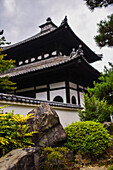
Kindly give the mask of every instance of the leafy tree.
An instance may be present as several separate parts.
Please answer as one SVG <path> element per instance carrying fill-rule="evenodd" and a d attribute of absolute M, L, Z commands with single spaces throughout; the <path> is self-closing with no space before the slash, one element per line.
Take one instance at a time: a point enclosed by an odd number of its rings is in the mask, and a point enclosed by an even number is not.
<path fill-rule="evenodd" d="M 102 122 L 106 121 L 110 121 L 110 115 L 112 115 L 113 113 L 113 65 L 110 63 L 109 63 L 111 67 L 108 70 L 105 66 L 104 73 L 101 74 L 100 79 L 99 77 L 100 82 L 94 82 L 94 88 L 88 88 L 88 93 L 90 94 L 84 94 L 84 104 L 85 110 L 83 111 L 79 111 L 80 120 L 84 121 L 89 120 L 98 121 L 102 123 Z"/>
<path fill-rule="evenodd" d="M 102 19 L 98 25 L 97 23 L 98 27 L 98 36 L 97 34 L 94 38 L 96 42 L 99 47 L 105 47 L 103 46 L 113 47 L 113 14 L 109 15 L 111 16 L 107 16 L 108 20 L 104 20 L 103 22 Z M 108 7 L 109 5 L 113 5 L 113 0 L 83 0 L 87 3 L 86 4 L 90 10 L 94 10 L 96 8 L 104 7 Z"/>
<path fill-rule="evenodd" d="M 0 73 L 4 73 L 3 72 L 8 70 L 9 69 L 14 67 L 14 65 L 15 61 L 11 59 L 10 60 L 6 60 L 4 59 L 7 54 L 3 54 L 2 51 L 1 45 L 10 44 L 8 43 L 7 43 L 5 38 L 3 35 L 0 39 Z M 14 83 L 11 81 L 10 81 L 8 76 L 2 77 L 1 75 L 0 78 L 0 91 L 2 91 L 15 90 L 16 89 L 15 84 L 16 83 Z"/>

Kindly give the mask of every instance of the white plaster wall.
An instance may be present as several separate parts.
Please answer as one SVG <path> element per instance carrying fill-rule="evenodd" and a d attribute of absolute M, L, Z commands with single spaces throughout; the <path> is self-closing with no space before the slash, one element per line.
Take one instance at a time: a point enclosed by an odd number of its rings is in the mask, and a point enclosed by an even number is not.
<path fill-rule="evenodd" d="M 72 122 L 79 121 L 78 111 L 77 109 L 73 109 L 61 107 L 53 107 L 53 108 L 57 113 L 59 117 L 61 123 L 63 127 L 65 127 L 72 123 Z M 23 114 L 24 116 L 33 109 L 37 107 L 38 105 L 19 103 L 18 104 L 15 102 L 7 102 L 6 104 L 6 101 L 2 102 L 0 100 L 0 106 L 7 105 L 9 104 L 11 106 L 7 106 L 4 110 L 4 112 L 12 112 L 10 111 L 14 110 L 14 113 L 17 114 Z"/>
<path fill-rule="evenodd" d="M 36 93 L 36 99 L 41 100 L 47 100 L 47 92 L 39 92 L 41 93 Z"/>
<path fill-rule="evenodd" d="M 69 86 L 73 88 L 77 89 L 77 84 L 70 82 L 69 81 Z"/>
<path fill-rule="evenodd" d="M 65 127 L 71 124 L 73 122 L 75 122 L 78 121 L 76 122 L 80 121 L 79 115 L 78 114 L 78 110 L 64 110 L 66 109 L 63 110 L 59 109 L 55 109 L 59 117 L 60 121 L 60 123 L 61 123 L 63 127 Z"/>
<path fill-rule="evenodd" d="M 39 86 L 36 86 L 36 90 L 37 89 L 47 88 L 47 85 L 43 85 Z"/>
<path fill-rule="evenodd" d="M 37 106 L 29 105 L 24 105 L 10 104 L 12 103 L 8 104 L 6 102 L 5 105 L 9 105 L 10 106 L 7 106 L 3 109 L 5 113 L 6 112 L 12 112 L 13 109 L 14 111 L 14 113 L 17 114 L 24 115 L 24 116 L 28 114 L 26 113 L 28 113 L 35 107 Z M 3 106 L 4 104 L 1 104 L 0 102 L 0 106 Z"/>
<path fill-rule="evenodd" d="M 79 88 L 84 89 L 84 87 L 80 85 L 79 84 Z"/>
<path fill-rule="evenodd" d="M 19 89 L 21 90 L 16 90 L 16 92 L 24 92 L 34 90 L 34 87 L 29 87 L 31 88 Z"/>
<path fill-rule="evenodd" d="M 84 96 L 82 92 L 78 92 L 80 93 L 80 103 L 83 108 L 85 106 L 83 105 L 84 103 Z"/>
<path fill-rule="evenodd" d="M 52 100 L 57 96 L 61 96 L 63 98 L 63 102 L 66 103 L 66 90 L 64 89 L 60 89 L 62 90 L 58 90 L 50 91 L 50 101 L 54 101 Z"/>
<path fill-rule="evenodd" d="M 56 83 L 50 84 L 50 89 L 56 88 L 65 87 L 65 82 L 60 82 Z"/>
<path fill-rule="evenodd" d="M 75 96 L 76 100 L 77 103 L 75 104 L 78 104 L 78 100 L 77 91 L 70 89 L 70 103 L 72 103 L 72 96 Z"/>

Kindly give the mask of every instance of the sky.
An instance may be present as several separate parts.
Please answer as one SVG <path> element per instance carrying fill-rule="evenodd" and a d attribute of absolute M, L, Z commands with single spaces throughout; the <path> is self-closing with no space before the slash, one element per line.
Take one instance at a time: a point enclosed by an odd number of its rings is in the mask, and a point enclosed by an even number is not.
<path fill-rule="evenodd" d="M 94 36 L 97 35 L 98 26 L 97 25 L 100 21 L 101 20 L 106 20 L 108 15 L 112 14 L 113 9 L 113 5 L 106 8 L 95 9 L 94 12 L 91 12 L 86 5 L 84 0 L 30 0 L 0 0 L 0 30 L 4 29 L 4 37 L 5 35 L 7 41 L 12 43 L 13 44 L 28 38 L 40 32 L 40 28 L 38 26 L 46 22 L 47 17 L 51 17 L 52 21 L 58 26 L 59 26 L 66 15 L 68 19 L 68 23 L 74 32 L 85 44 L 89 46 L 89 48 L 97 54 L 103 54 L 103 56 L 102 61 L 98 61 L 92 64 L 93 68 L 94 67 L 101 72 L 103 71 L 105 65 L 106 66 L 108 67 L 108 62 L 112 62 L 113 64 L 112 52 L 113 54 L 113 48 L 104 47 L 100 49 L 96 44 L 94 40 Z"/>

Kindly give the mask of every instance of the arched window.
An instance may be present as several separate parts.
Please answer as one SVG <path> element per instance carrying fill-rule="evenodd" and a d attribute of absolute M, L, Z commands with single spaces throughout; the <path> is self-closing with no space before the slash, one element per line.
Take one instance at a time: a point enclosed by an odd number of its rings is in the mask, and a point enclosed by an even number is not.
<path fill-rule="evenodd" d="M 63 98 L 60 96 L 56 96 L 53 100 L 53 101 L 62 102 L 63 102 Z"/>
<path fill-rule="evenodd" d="M 44 54 L 44 58 L 50 57 L 49 56 L 49 54 Z"/>
<path fill-rule="evenodd" d="M 54 51 L 53 50 L 52 55 L 57 55 L 57 53 L 58 52 Z"/>
<path fill-rule="evenodd" d="M 76 104 L 76 100 L 75 96 L 72 96 L 72 104 Z"/>
<path fill-rule="evenodd" d="M 40 60 L 42 59 L 42 56 L 38 56 L 37 59 Z"/>
<path fill-rule="evenodd" d="M 29 63 L 29 60 L 27 59 L 26 58 L 25 63 Z"/>
<path fill-rule="evenodd" d="M 19 61 L 19 65 L 22 65 L 23 63 L 23 61 Z"/>
<path fill-rule="evenodd" d="M 35 61 L 35 58 L 31 58 L 31 62 Z"/>

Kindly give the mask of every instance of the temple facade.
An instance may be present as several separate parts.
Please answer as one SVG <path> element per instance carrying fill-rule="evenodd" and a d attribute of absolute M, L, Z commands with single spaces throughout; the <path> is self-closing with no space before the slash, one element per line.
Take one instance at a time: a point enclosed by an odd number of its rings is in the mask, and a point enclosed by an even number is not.
<path fill-rule="evenodd" d="M 100 74 L 96 69 L 91 66 L 91 63 L 101 60 L 100 56 L 95 54 L 84 42 L 77 37 L 68 24 L 66 16 L 58 28 L 52 21 L 51 18 L 47 18 L 46 23 L 42 24 L 39 29 L 41 29 L 39 33 L 21 42 L 3 48 L 3 53 L 6 53 L 7 55 L 6 59 L 12 59 L 16 61 L 16 67 L 12 69 L 7 71 L 0 75 L 2 77 L 8 75 L 12 81 L 17 83 L 17 90 L 11 93 L 17 96 L 21 96 L 31 98 L 42 101 L 47 102 L 47 101 L 55 103 L 60 103 L 60 105 L 66 104 L 74 107 L 80 109 L 83 105 L 83 91 L 87 92 L 87 87 L 93 87 L 93 81 L 97 81 Z"/>

